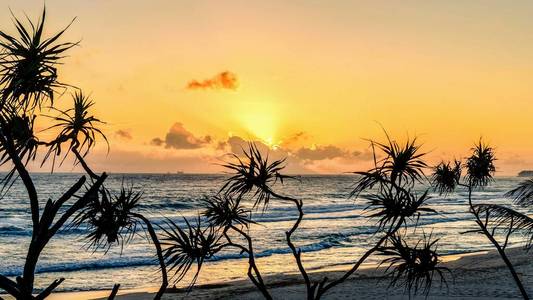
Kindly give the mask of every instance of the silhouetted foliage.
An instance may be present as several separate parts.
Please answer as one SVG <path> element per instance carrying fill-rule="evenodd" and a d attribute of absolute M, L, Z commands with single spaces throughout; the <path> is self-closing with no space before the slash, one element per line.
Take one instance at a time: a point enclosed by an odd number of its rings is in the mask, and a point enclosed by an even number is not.
<path fill-rule="evenodd" d="M 138 224 L 143 224 L 150 234 L 156 248 L 162 271 L 162 285 L 155 299 L 159 299 L 167 286 L 166 269 L 158 239 L 148 219 L 133 210 L 138 204 L 141 194 L 124 188 L 116 195 L 112 195 L 103 185 L 107 177 L 105 173 L 98 175 L 94 173 L 83 159 L 95 145 L 97 135 L 107 142 L 107 138 L 98 126 L 104 123 L 87 112 L 94 104 L 78 89 L 73 93 L 74 107 L 66 111 L 59 110 L 54 105 L 54 95 L 57 89 L 66 90 L 69 86 L 58 81 L 57 68 L 67 51 L 78 43 L 58 42 L 67 28 L 50 37 L 44 36 L 45 9 L 36 25 L 28 19 L 29 25 L 24 25 L 13 15 L 17 35 L 10 35 L 0 30 L 0 165 L 12 164 L 14 166 L 1 181 L 2 191 L 6 192 L 16 179 L 20 178 L 27 192 L 30 206 L 32 225 L 32 234 L 22 274 L 14 281 L 0 274 L 0 287 L 16 299 L 45 299 L 63 282 L 64 278 L 56 279 L 36 295 L 34 289 L 35 271 L 41 253 L 48 243 L 70 218 L 74 217 L 71 225 L 87 224 L 90 231 L 87 237 L 91 246 L 108 248 L 112 243 L 127 241 L 134 235 Z M 85 175 L 56 200 L 49 199 L 42 210 L 37 191 L 30 174 L 26 168 L 28 163 L 36 160 L 38 149 L 47 148 L 43 164 L 51 154 L 59 155 L 63 142 L 69 142 L 69 146 L 65 154 L 73 153 L 92 180 L 83 193 L 82 189 L 86 180 Z M 34 128 L 35 119 L 41 114 L 44 103 L 49 103 L 49 108 L 61 114 L 51 120 L 55 123 L 50 127 L 60 129 L 58 137 L 51 141 L 42 141 L 35 135 Z M 114 286 L 110 299 L 116 295 L 119 285 Z M 70 199 L 75 199 L 70 205 L 65 205 Z"/>
<path fill-rule="evenodd" d="M 436 211 L 430 208 L 424 206 L 430 198 L 426 190 L 419 198 L 413 193 L 399 191 L 401 192 L 383 189 L 375 194 L 371 194 L 364 197 L 369 202 L 365 209 L 371 212 L 367 217 L 374 218 L 378 218 L 378 230 L 382 230 L 392 225 L 396 224 L 397 221 L 402 220 L 404 223 L 406 219 L 416 217 L 417 221 L 422 212 L 436 213 Z"/>
<path fill-rule="evenodd" d="M 133 236 L 137 232 L 139 221 L 133 214 L 133 210 L 138 206 L 142 193 L 134 191 L 132 187 L 128 188 L 122 186 L 118 194 L 114 195 L 106 188 L 102 187 L 99 193 L 101 197 L 96 197 L 83 208 L 79 212 L 73 221 L 73 226 L 79 226 L 83 224 L 87 224 L 89 233 L 87 237 L 91 247 L 109 249 L 113 243 L 123 244 L 128 242 Z"/>
<path fill-rule="evenodd" d="M 209 197 L 204 200 L 205 209 L 203 214 L 212 225 L 218 227 L 226 228 L 232 225 L 243 225 L 247 226 L 251 223 L 256 223 L 251 220 L 251 211 L 243 208 L 240 205 L 240 201 L 229 195 L 214 195 L 216 196 Z"/>
<path fill-rule="evenodd" d="M 167 226 L 161 227 L 164 232 L 164 236 L 161 240 L 161 244 L 164 248 L 164 257 L 169 268 L 168 271 L 174 273 L 172 279 L 176 282 L 180 282 L 194 264 L 196 264 L 196 272 L 189 285 L 189 290 L 195 284 L 204 261 L 209 258 L 219 250 L 219 238 L 213 226 L 202 227 L 199 215 L 195 224 L 191 224 L 186 218 L 183 218 L 186 225 L 186 229 L 181 229 L 176 223 L 167 218 Z"/>
<path fill-rule="evenodd" d="M 50 143 L 51 145 L 47 157 L 53 153 L 58 157 L 61 152 L 62 143 L 69 142 L 68 149 L 65 155 L 73 151 L 80 163 L 95 144 L 97 135 L 104 139 L 109 149 L 109 145 L 106 137 L 97 126 L 105 123 L 93 116 L 89 114 L 89 110 L 94 104 L 80 89 L 72 95 L 73 101 L 73 107 L 65 111 L 52 108 L 60 114 L 52 119 L 57 123 L 47 129 L 58 128 L 60 131 L 56 139 Z"/>
<path fill-rule="evenodd" d="M 456 168 L 452 168 L 447 164 L 442 164 L 436 167 L 433 176 L 433 183 L 436 189 L 445 193 L 453 191 L 457 185 L 468 188 L 468 197 L 469 211 L 474 217 L 474 221 L 478 225 L 478 229 L 469 231 L 483 234 L 493 245 L 508 268 L 524 299 L 528 299 L 527 293 L 513 265 L 505 252 L 510 236 L 514 233 L 522 232 L 527 237 L 526 246 L 530 248 L 531 244 L 532 223 L 530 218 L 510 208 L 498 205 L 479 203 L 474 204 L 472 200 L 472 193 L 474 189 L 487 186 L 493 180 L 493 176 L 496 170 L 494 163 L 495 159 L 494 149 L 480 140 L 472 149 L 472 155 L 468 157 L 465 165 L 466 173 L 464 179 L 465 183 L 460 183 L 460 170 L 454 170 L 462 164 L 456 161 Z M 507 193 L 507 195 L 514 198 L 517 203 L 523 205 L 528 203 L 530 195 L 529 192 L 529 182 L 526 181 L 515 189 Z M 505 233 L 503 242 L 498 241 L 498 236 L 499 232 Z"/>
<path fill-rule="evenodd" d="M 270 199 L 273 195 L 272 185 L 279 180 L 282 184 L 284 179 L 291 178 L 291 176 L 283 175 L 279 173 L 284 167 L 285 159 L 276 160 L 269 164 L 268 156 L 264 158 L 255 144 L 250 143 L 247 150 L 243 150 L 245 158 L 241 159 L 238 155 L 232 154 L 233 158 L 238 162 L 229 162 L 223 166 L 234 173 L 226 182 L 220 190 L 220 192 L 240 198 L 246 194 L 252 193 L 255 200 L 254 207 L 261 205 L 266 208 Z"/>
<path fill-rule="evenodd" d="M 391 277 L 390 286 L 397 286 L 404 287 L 409 294 L 421 292 L 427 296 L 429 293 L 436 274 L 440 280 L 441 284 L 447 285 L 443 272 L 451 272 L 446 268 L 439 265 L 440 261 L 436 244 L 439 239 L 431 240 L 431 236 L 425 237 L 423 241 L 418 241 L 414 247 L 408 246 L 407 242 L 397 235 L 394 235 L 389 238 L 390 246 L 383 246 L 378 249 L 379 253 L 388 257 L 382 261 L 382 264 L 388 264 L 387 271 L 387 275 Z"/>
<path fill-rule="evenodd" d="M 57 42 L 70 25 L 56 34 L 47 38 L 43 35 L 46 12 L 45 8 L 39 21 L 35 24 L 28 19 L 29 25 L 25 25 L 13 15 L 13 22 L 17 30 L 18 36 L 10 35 L 0 30 L 0 45 L 3 50 L 0 54 L 0 85 L 2 86 L 0 107 L 10 106 L 24 111 L 33 109 L 47 100 L 53 103 L 55 89 L 67 87 L 58 81 L 57 71 L 56 67 L 64 56 L 66 51 L 78 44 L 69 42 L 63 43 Z"/>
<path fill-rule="evenodd" d="M 506 196 L 514 199 L 514 202 L 519 205 L 524 207 L 528 207 L 533 206 L 533 179 L 529 179 L 522 182 L 514 189 L 506 193 Z"/>
<path fill-rule="evenodd" d="M 434 168 L 434 172 L 432 176 L 432 183 L 435 188 L 441 195 L 445 195 L 454 191 L 460 181 L 462 168 L 461 161 L 455 160 L 453 167 L 450 162 L 442 162 Z"/>
<path fill-rule="evenodd" d="M 466 172 L 467 170 L 466 178 L 467 182 L 473 187 L 481 187 L 486 186 L 489 182 L 493 180 L 493 175 L 495 171 L 494 160 L 495 160 L 494 153 L 494 149 L 484 144 L 480 141 L 472 150 L 472 155 L 467 159 L 466 164 Z"/>

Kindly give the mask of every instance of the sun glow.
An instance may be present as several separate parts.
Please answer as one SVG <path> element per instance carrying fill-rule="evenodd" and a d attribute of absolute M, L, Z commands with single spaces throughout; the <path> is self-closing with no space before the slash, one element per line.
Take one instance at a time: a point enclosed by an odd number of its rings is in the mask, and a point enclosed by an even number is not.
<path fill-rule="evenodd" d="M 252 102 L 240 112 L 238 119 L 246 131 L 251 135 L 250 138 L 258 139 L 270 147 L 275 148 L 277 144 L 277 129 L 278 119 L 275 108 L 270 103 Z"/>

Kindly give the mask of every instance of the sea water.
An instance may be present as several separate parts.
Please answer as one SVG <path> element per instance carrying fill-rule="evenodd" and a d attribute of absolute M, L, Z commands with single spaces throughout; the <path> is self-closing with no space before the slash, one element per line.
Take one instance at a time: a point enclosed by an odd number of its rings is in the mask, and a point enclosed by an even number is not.
<path fill-rule="evenodd" d="M 304 264 L 308 270 L 321 270 L 352 263 L 380 237 L 376 232 L 376 220 L 369 218 L 365 200 L 349 198 L 356 176 L 302 176 L 297 180 L 290 180 L 278 186 L 279 192 L 303 200 L 305 217 L 293 239 L 295 244 L 302 249 Z M 85 241 L 86 228 L 66 228 L 58 233 L 44 249 L 37 267 L 36 288 L 46 286 L 59 277 L 67 278 L 56 290 L 82 290 L 111 289 L 114 283 L 120 283 L 123 288 L 133 288 L 158 286 L 160 277 L 153 245 L 142 230 L 123 247 L 114 244 L 108 251 L 94 251 Z M 171 220 L 184 227 L 184 217 L 192 221 L 202 209 L 202 199 L 215 194 L 227 177 L 222 175 L 160 174 L 111 174 L 104 184 L 110 189 L 115 191 L 123 184 L 144 191 L 137 211 L 148 217 L 160 235 L 167 219 Z M 420 218 L 411 220 L 410 225 L 419 224 L 415 232 L 413 226 L 406 229 L 410 236 L 438 238 L 438 249 L 443 255 L 492 249 L 491 244 L 480 234 L 464 232 L 477 228 L 468 209 L 467 191 L 460 189 L 444 198 L 432 192 L 427 204 L 438 213 L 423 214 Z M 285 232 L 290 229 L 297 217 L 297 211 L 292 203 L 272 199 L 267 207 L 253 210 L 253 219 L 258 223 L 249 229 L 254 239 L 255 252 L 263 275 L 282 273 L 296 273 L 297 269 L 285 239 Z M 22 182 L 16 182 L 0 201 L 0 274 L 13 278 L 21 274 L 31 234 L 30 205 Z M 231 280 L 246 279 L 247 259 L 235 249 L 229 249 L 216 255 L 204 264 L 198 283 L 211 283 Z M 80 178 L 80 174 L 35 174 L 34 178 L 42 208 L 47 198 L 56 199 Z M 504 193 L 516 186 L 521 178 L 496 178 L 491 185 L 474 193 L 473 202 L 512 205 L 512 201 L 504 197 Z M 368 258 L 367 265 L 379 263 L 381 256 L 375 255 Z M 176 285 L 182 287 L 189 283 L 190 275 Z M 416 188 L 421 194 L 427 187 L 422 185 Z M 527 214 L 533 211 L 521 210 Z M 513 243 L 520 242 L 514 238 Z"/>

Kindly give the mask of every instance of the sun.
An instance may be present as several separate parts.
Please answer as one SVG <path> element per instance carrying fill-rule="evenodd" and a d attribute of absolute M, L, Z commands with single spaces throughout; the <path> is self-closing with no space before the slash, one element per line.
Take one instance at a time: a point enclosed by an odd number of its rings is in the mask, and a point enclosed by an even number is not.
<path fill-rule="evenodd" d="M 275 148 L 277 143 L 277 125 L 279 122 L 278 115 L 276 114 L 276 110 L 274 106 L 268 103 L 256 102 L 251 102 L 245 109 L 241 110 L 238 117 L 241 124 L 248 133 L 252 135 L 252 138 L 256 138 L 267 145 L 271 148 Z"/>

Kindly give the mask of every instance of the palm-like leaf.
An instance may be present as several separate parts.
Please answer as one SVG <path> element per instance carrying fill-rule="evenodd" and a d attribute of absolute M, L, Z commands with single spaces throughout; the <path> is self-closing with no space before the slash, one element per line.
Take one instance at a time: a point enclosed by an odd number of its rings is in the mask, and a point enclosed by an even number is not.
<path fill-rule="evenodd" d="M 431 182 L 436 190 L 442 195 L 444 195 L 454 191 L 456 187 L 459 183 L 461 176 L 461 162 L 456 160 L 453 167 L 450 162 L 442 162 L 434 168 L 434 172 L 431 179 Z"/>
<path fill-rule="evenodd" d="M 522 206 L 526 207 L 531 206 L 533 205 L 533 179 L 529 179 L 522 182 L 514 189 L 506 193 L 506 196 L 509 197 L 513 198 L 515 203 Z"/>
<path fill-rule="evenodd" d="M 351 193 L 350 196 L 357 196 L 364 191 L 372 188 L 378 185 L 379 189 L 383 189 L 383 185 L 391 185 L 409 187 L 413 186 L 415 182 L 419 182 L 425 177 L 424 170 L 428 166 L 423 158 L 426 154 L 419 151 L 421 146 L 416 143 L 416 139 L 406 141 L 405 144 L 401 144 L 391 139 L 385 131 L 387 138 L 387 143 L 382 143 L 370 141 L 374 157 L 374 168 L 364 172 L 353 172 L 359 176 Z M 383 156 L 381 160 L 377 160 L 378 156 Z"/>
<path fill-rule="evenodd" d="M 391 190 L 384 189 L 377 193 L 365 196 L 369 205 L 364 209 L 370 211 L 369 218 L 378 218 L 378 230 L 381 230 L 388 226 L 393 228 L 397 220 L 403 222 L 407 219 L 416 218 L 417 223 L 422 212 L 436 213 L 436 211 L 430 208 L 424 206 L 430 198 L 428 195 L 428 191 L 426 191 L 419 197 L 406 191 L 395 192 Z"/>
<path fill-rule="evenodd" d="M 73 108 L 63 111 L 53 108 L 61 114 L 53 118 L 56 124 L 47 129 L 57 128 L 61 129 L 57 137 L 51 144 L 47 157 L 51 154 L 60 155 L 61 151 L 61 145 L 65 142 L 70 142 L 68 150 L 76 150 L 83 158 L 94 147 L 98 134 L 105 140 L 108 147 L 109 145 L 107 138 L 97 126 L 105 123 L 90 114 L 89 109 L 95 104 L 81 91 L 77 91 L 72 95 L 73 101 Z"/>
<path fill-rule="evenodd" d="M 420 148 L 421 146 L 416 143 L 416 138 L 412 140 L 407 139 L 407 140 L 403 146 L 397 142 L 388 138 L 388 143 L 375 143 L 385 156 L 386 157 L 380 161 L 380 169 L 387 174 L 392 182 L 396 182 L 397 180 L 401 183 L 403 181 L 413 183 L 416 181 L 420 181 L 424 176 L 423 169 L 427 168 L 427 163 L 422 159 L 425 153 L 420 153 Z"/>
<path fill-rule="evenodd" d="M 89 202 L 87 206 L 80 210 L 74 219 L 72 225 L 77 227 L 83 224 L 87 225 L 89 233 L 86 237 L 90 244 L 89 247 L 109 249 L 113 243 L 120 243 L 122 246 L 130 240 L 137 231 L 137 227 L 140 221 L 133 215 L 133 211 L 138 205 L 142 195 L 140 191 L 134 191 L 133 187 L 126 188 L 123 184 L 118 194 L 113 194 L 107 189 L 103 187 L 100 191 L 100 198 L 96 198 Z"/>
<path fill-rule="evenodd" d="M 238 224 L 247 226 L 251 223 L 255 223 L 250 219 L 251 211 L 245 209 L 240 206 L 240 199 L 236 199 L 229 195 L 222 195 L 224 196 L 217 195 L 217 196 L 206 198 L 204 201 L 205 205 L 205 209 L 203 213 L 207 218 L 210 223 L 214 226 L 226 228 Z"/>
<path fill-rule="evenodd" d="M 381 264 L 388 264 L 386 271 L 387 275 L 391 277 L 391 281 L 390 286 L 403 286 L 407 292 L 416 294 L 420 291 L 427 296 L 429 294 L 435 275 L 439 276 L 441 284 L 447 284 L 444 276 L 444 272 L 450 272 L 447 268 L 439 266 L 440 260 L 436 245 L 438 239 L 432 241 L 430 236 L 428 237 L 424 236 L 424 240 L 418 242 L 414 247 L 410 247 L 401 237 L 395 235 L 390 237 L 390 246 L 383 246 L 378 249 L 381 255 L 390 256 L 383 260 Z"/>
<path fill-rule="evenodd" d="M 189 286 L 189 290 L 195 284 L 201 269 L 205 260 L 213 256 L 219 249 L 219 238 L 213 226 L 203 228 L 199 216 L 194 225 L 184 218 L 187 228 L 182 229 L 175 223 L 171 220 L 167 218 L 167 226 L 161 228 L 164 232 L 164 236 L 161 241 L 161 245 L 165 248 L 163 256 L 169 268 L 169 272 L 174 270 L 174 274 L 172 277 L 175 283 L 180 282 L 195 263 L 197 268 Z"/>
<path fill-rule="evenodd" d="M 280 174 L 284 167 L 285 159 L 276 160 L 270 163 L 268 159 L 268 154 L 265 158 L 254 143 L 250 143 L 247 151 L 243 151 L 245 156 L 244 160 L 235 154 L 231 154 L 236 161 L 236 163 L 230 162 L 222 166 L 234 173 L 226 182 L 219 192 L 228 195 L 240 198 L 249 193 L 255 198 L 254 207 L 261 204 L 266 208 L 271 197 L 276 195 L 271 187 L 279 180 L 282 184 L 284 179 L 294 177 Z"/>
<path fill-rule="evenodd" d="M 466 166 L 467 173 L 466 178 L 469 183 L 472 187 L 481 187 L 486 186 L 489 182 L 493 180 L 493 175 L 496 169 L 495 170 L 494 162 L 496 159 L 494 155 L 494 149 L 481 141 L 472 148 L 472 155 L 467 159 Z"/>
<path fill-rule="evenodd" d="M 43 8 L 42 18 L 35 24 L 28 20 L 29 24 L 25 25 L 13 15 L 13 22 L 19 35 L 12 36 L 0 30 L 0 46 L 3 50 L 0 54 L 0 83 L 1 89 L 0 107 L 2 108 L 7 104 L 18 109 L 25 111 L 41 105 L 47 99 L 53 102 L 55 89 L 67 86 L 57 80 L 57 66 L 64 56 L 64 52 L 78 44 L 76 43 L 58 43 L 59 39 L 70 25 L 56 34 L 48 38 L 43 35 L 46 12 Z"/>
<path fill-rule="evenodd" d="M 533 218 L 507 207 L 499 205 L 489 204 L 478 204 L 473 206 L 477 213 L 480 214 L 484 213 L 486 217 L 490 220 L 493 226 L 507 229 L 511 232 L 521 232 L 526 238 L 526 248 L 530 249 L 533 245 Z"/>

